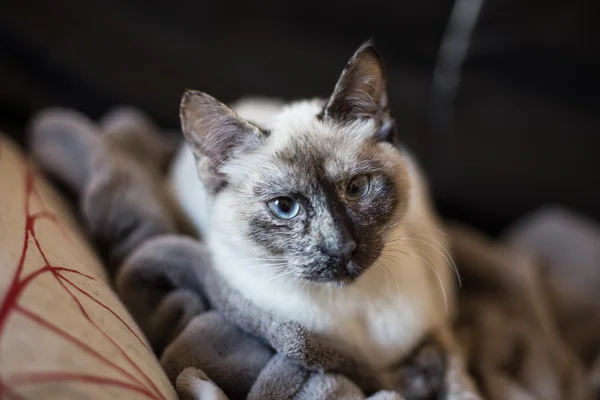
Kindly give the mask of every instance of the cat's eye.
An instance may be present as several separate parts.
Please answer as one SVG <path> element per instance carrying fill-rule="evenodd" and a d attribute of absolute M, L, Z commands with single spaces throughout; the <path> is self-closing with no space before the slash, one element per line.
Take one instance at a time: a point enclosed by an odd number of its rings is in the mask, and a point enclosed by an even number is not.
<path fill-rule="evenodd" d="M 267 202 L 267 205 L 272 215 L 280 219 L 291 219 L 298 215 L 300 210 L 300 206 L 297 201 L 289 197 L 278 197 Z"/>
<path fill-rule="evenodd" d="M 346 198 L 351 201 L 355 201 L 364 197 L 369 193 L 371 185 L 370 176 L 368 175 L 359 175 L 353 179 L 348 185 L 346 191 Z"/>

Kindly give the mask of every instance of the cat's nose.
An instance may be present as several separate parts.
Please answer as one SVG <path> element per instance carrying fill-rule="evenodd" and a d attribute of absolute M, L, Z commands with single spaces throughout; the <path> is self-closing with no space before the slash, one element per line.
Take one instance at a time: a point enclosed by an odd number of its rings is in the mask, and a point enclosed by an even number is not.
<path fill-rule="evenodd" d="M 347 264 L 351 259 L 357 247 L 356 241 L 349 239 L 344 242 L 338 246 L 330 248 L 326 248 L 325 252 L 328 256 L 333 257 L 339 259 L 342 264 Z"/>

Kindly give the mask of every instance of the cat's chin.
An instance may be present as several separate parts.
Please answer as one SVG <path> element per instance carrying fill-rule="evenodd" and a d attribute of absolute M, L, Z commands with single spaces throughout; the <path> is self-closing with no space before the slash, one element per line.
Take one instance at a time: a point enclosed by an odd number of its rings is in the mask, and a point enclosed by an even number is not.
<path fill-rule="evenodd" d="M 359 278 L 357 277 L 358 278 L 339 280 L 319 282 L 317 283 L 328 288 L 339 289 L 343 289 L 352 285 Z"/>
<path fill-rule="evenodd" d="M 362 267 L 353 261 L 350 261 L 346 266 L 337 270 L 335 274 L 332 274 L 330 270 L 328 273 L 306 275 L 302 277 L 302 280 L 315 284 L 319 284 L 327 287 L 338 288 L 342 288 L 350 286 L 360 278 L 369 267 Z"/>

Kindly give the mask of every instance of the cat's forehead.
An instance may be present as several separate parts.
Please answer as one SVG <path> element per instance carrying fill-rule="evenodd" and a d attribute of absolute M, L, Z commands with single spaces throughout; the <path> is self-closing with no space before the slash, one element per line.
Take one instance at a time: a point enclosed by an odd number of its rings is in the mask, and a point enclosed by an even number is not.
<path fill-rule="evenodd" d="M 274 118 L 270 127 L 271 134 L 270 143 L 267 149 L 272 161 L 294 167 L 303 165 L 316 167 L 320 166 L 323 173 L 333 175 L 349 169 L 358 167 L 355 163 L 360 162 L 364 163 L 371 159 L 377 158 L 377 148 L 374 134 L 377 128 L 376 123 L 371 120 L 357 120 L 352 123 L 340 123 L 319 117 L 323 104 L 319 99 L 305 102 L 294 103 L 286 108 Z"/>
<path fill-rule="evenodd" d="M 285 175 L 291 175 L 300 171 L 314 178 L 323 178 L 340 179 L 362 173 L 374 172 L 386 167 L 385 157 L 378 150 L 377 142 L 370 140 L 353 140 L 342 135 L 321 136 L 310 130 L 301 134 L 289 137 L 283 144 L 272 149 L 269 157 L 273 164 L 278 166 L 279 173 Z"/>
<path fill-rule="evenodd" d="M 320 99 L 315 100 L 295 102 L 283 108 L 269 123 L 269 130 L 273 133 L 272 146 L 279 149 L 287 146 L 296 145 L 300 142 L 315 144 L 337 146 L 344 145 L 346 151 L 350 145 L 359 146 L 361 141 L 370 139 L 378 125 L 373 119 L 356 120 L 350 123 L 346 122 L 337 122 L 331 119 L 324 119 L 320 117 L 325 101 Z"/>
<path fill-rule="evenodd" d="M 311 192 L 318 189 L 324 182 L 337 183 L 344 181 L 355 175 L 365 173 L 392 172 L 395 167 L 388 151 L 381 151 L 381 143 L 375 139 L 374 133 L 377 128 L 375 124 L 369 121 L 358 121 L 352 124 L 338 124 L 332 121 L 324 121 L 317 117 L 323 105 L 317 101 L 299 103 L 286 108 L 267 127 L 270 132 L 268 143 L 259 151 L 260 155 L 254 159 L 252 171 L 246 170 L 246 183 L 254 187 L 255 193 L 280 189 L 283 191 L 292 190 Z"/>

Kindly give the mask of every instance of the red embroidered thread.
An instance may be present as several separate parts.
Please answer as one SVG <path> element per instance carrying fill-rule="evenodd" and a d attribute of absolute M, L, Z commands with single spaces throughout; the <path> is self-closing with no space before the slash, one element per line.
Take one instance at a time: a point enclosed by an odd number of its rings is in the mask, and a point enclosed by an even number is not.
<path fill-rule="evenodd" d="M 25 225 L 23 242 L 20 256 L 12 280 L 0 305 L 0 341 L 5 333 L 7 322 L 11 314 L 17 313 L 62 338 L 118 373 L 122 379 L 116 379 L 94 375 L 55 371 L 28 372 L 10 376 L 0 376 L 0 399 L 25 400 L 23 396 L 16 393 L 15 388 L 22 385 L 56 381 L 88 383 L 96 385 L 118 387 L 152 400 L 167 400 L 154 383 L 131 358 L 124 349 L 95 322 L 74 292 L 78 292 L 112 315 L 149 351 L 148 347 L 125 321 L 109 307 L 76 284 L 64 274 L 74 274 L 96 282 L 95 278 L 73 269 L 52 265 L 42 247 L 35 231 L 36 222 L 42 219 L 52 222 L 68 240 L 73 240 L 55 214 L 49 210 L 35 186 L 35 176 L 31 166 L 26 163 L 24 203 Z M 68 294 L 85 320 L 113 346 L 134 371 L 128 371 L 107 358 L 90 346 L 49 321 L 27 309 L 18 302 L 20 298 L 30 284 L 45 273 L 51 273 L 61 288 Z M 39 268 L 23 277 L 23 271 L 31 240 L 45 264 Z M 30 211 L 33 194 L 40 202 L 44 210 L 32 214 Z M 2 155 L 2 143 L 0 139 L 0 155 Z"/>

